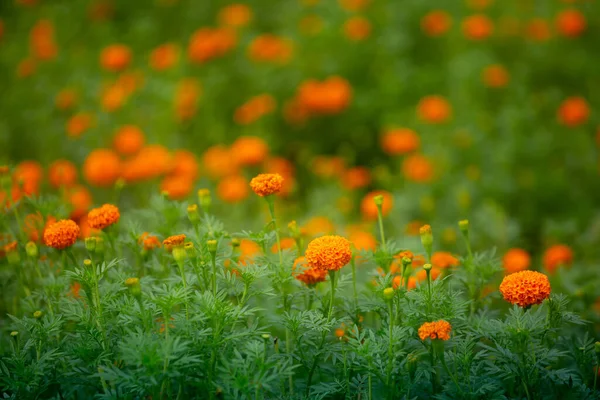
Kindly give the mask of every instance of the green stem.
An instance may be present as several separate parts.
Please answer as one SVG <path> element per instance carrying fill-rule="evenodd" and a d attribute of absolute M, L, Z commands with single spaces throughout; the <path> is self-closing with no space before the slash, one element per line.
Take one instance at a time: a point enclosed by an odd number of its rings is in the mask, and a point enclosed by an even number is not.
<path fill-rule="evenodd" d="M 275 232 L 277 244 L 279 259 L 279 265 L 281 269 L 283 265 L 283 259 L 281 246 L 279 233 L 276 220 L 274 206 L 274 200 L 273 196 L 267 196 L 266 198 L 271 218 L 271 222 L 273 226 Z"/>
<path fill-rule="evenodd" d="M 217 273 L 216 260 L 216 253 L 212 253 L 211 256 L 212 267 L 213 271 L 212 278 L 212 288 L 213 294 L 216 298 L 217 290 L 217 282 L 216 277 Z"/>
<path fill-rule="evenodd" d="M 389 300 L 388 302 L 389 320 L 389 339 L 388 354 L 387 377 L 386 383 L 388 386 L 388 391 L 390 399 L 394 399 L 394 384 L 392 379 L 393 355 L 393 328 L 394 324 L 393 309 L 393 301 Z"/>
<path fill-rule="evenodd" d="M 353 284 L 353 291 L 354 307 L 356 315 L 357 320 L 358 322 L 358 299 L 357 292 L 356 273 L 355 258 L 353 257 L 352 256 L 351 263 L 352 278 Z"/>
<path fill-rule="evenodd" d="M 382 248 L 384 252 L 387 252 L 387 246 L 384 233 L 383 221 L 381 209 L 381 206 L 377 206 L 378 220 L 379 229 Z"/>
<path fill-rule="evenodd" d="M 180 273 L 182 280 L 183 286 L 186 291 L 185 302 L 186 316 L 186 320 L 189 320 L 189 312 L 187 296 L 187 281 L 185 275 L 184 263 L 183 261 L 179 261 L 177 262 L 180 272 Z"/>

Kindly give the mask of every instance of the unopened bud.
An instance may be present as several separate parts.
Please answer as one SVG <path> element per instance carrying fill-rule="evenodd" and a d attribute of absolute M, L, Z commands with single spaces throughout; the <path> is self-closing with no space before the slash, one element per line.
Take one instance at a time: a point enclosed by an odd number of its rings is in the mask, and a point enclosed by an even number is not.
<path fill-rule="evenodd" d="M 214 254 L 217 250 L 217 246 L 218 244 L 216 240 L 208 240 L 206 243 L 209 252 Z"/>
<path fill-rule="evenodd" d="M 198 191 L 198 195 L 199 203 L 202 208 L 205 212 L 207 212 L 212 203 L 211 194 L 209 190 L 207 189 L 199 189 Z"/>
<path fill-rule="evenodd" d="M 394 295 L 394 289 L 392 288 L 387 288 L 383 290 L 383 296 L 385 300 L 389 300 L 393 299 Z"/>
<path fill-rule="evenodd" d="M 261 335 L 261 336 L 264 340 L 268 340 L 270 338 L 270 334 L 266 333 L 264 334 Z"/>
<path fill-rule="evenodd" d="M 198 211 L 198 205 L 196 204 L 192 204 L 187 207 L 187 211 L 188 217 L 191 223 L 194 224 L 199 223 L 201 218 Z"/>
<path fill-rule="evenodd" d="M 33 313 L 33 317 L 36 319 L 37 319 L 41 318 L 43 313 L 41 312 L 43 311 L 38 310 Z"/>
<path fill-rule="evenodd" d="M 27 255 L 31 258 L 37 259 L 37 258 L 39 254 L 38 248 L 36 244 L 33 242 L 31 241 L 26 244 L 25 248 Z"/>
<path fill-rule="evenodd" d="M 177 246 L 173 248 L 172 253 L 175 260 L 178 264 L 180 264 L 184 262 L 187 258 L 187 252 L 183 246 Z"/>
<path fill-rule="evenodd" d="M 189 258 L 192 258 L 196 256 L 196 250 L 193 243 L 191 242 L 187 242 L 184 244 L 184 248 Z"/>
<path fill-rule="evenodd" d="M 97 238 L 92 236 L 93 237 L 89 237 L 85 238 L 85 246 L 86 250 L 90 252 L 94 252 L 96 248 Z"/>
<path fill-rule="evenodd" d="M 428 272 L 432 269 L 432 264 L 426 263 L 428 264 L 424 264 L 423 267 L 423 269 Z"/>
<path fill-rule="evenodd" d="M 404 268 L 408 267 L 412 262 L 411 258 L 405 256 L 403 257 L 402 257 L 401 261 Z"/>
<path fill-rule="evenodd" d="M 17 331 L 12 331 L 10 334 L 11 337 L 14 337 L 18 336 L 19 332 Z"/>
<path fill-rule="evenodd" d="M 135 277 L 130 277 L 132 278 L 127 278 L 125 281 L 125 285 L 133 296 L 137 297 L 141 295 L 141 287 L 140 283 L 139 278 Z"/>
<path fill-rule="evenodd" d="M 421 242 L 427 253 L 429 255 L 431 254 L 433 239 L 432 230 L 430 225 L 424 225 L 419 230 L 420 234 Z"/>
<path fill-rule="evenodd" d="M 383 205 L 384 199 L 383 195 L 380 194 L 373 197 L 373 201 L 377 207 L 381 207 Z"/>
<path fill-rule="evenodd" d="M 300 232 L 298 228 L 297 222 L 294 220 L 289 223 L 288 224 L 288 228 L 290 231 L 292 237 L 296 238 L 300 236 Z"/>
<path fill-rule="evenodd" d="M 241 244 L 241 243 L 240 239 L 236 238 L 233 238 L 231 241 L 231 246 L 234 248 L 239 248 Z"/>
<path fill-rule="evenodd" d="M 462 220 L 458 223 L 460 231 L 465 235 L 468 234 L 469 230 L 469 221 L 467 220 Z"/>
<path fill-rule="evenodd" d="M 92 267 L 92 261 L 89 259 L 85 259 L 83 262 L 84 266 L 88 268 L 91 267 Z"/>

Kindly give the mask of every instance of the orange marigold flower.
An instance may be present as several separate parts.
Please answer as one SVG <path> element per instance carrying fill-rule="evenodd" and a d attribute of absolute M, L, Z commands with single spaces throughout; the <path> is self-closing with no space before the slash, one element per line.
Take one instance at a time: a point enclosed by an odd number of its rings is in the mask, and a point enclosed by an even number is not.
<path fill-rule="evenodd" d="M 562 102 L 558 110 L 557 115 L 558 121 L 562 124 L 569 127 L 575 127 L 585 123 L 588 120 L 590 112 L 589 106 L 586 100 L 583 97 L 575 96 L 566 99 Z"/>
<path fill-rule="evenodd" d="M 482 73 L 482 79 L 485 85 L 492 88 L 499 88 L 504 87 L 508 84 L 509 80 L 509 75 L 507 71 L 503 66 L 495 64 L 496 65 L 491 65 L 485 68 Z"/>
<path fill-rule="evenodd" d="M 67 201 L 71 206 L 70 219 L 78 219 L 85 215 L 88 211 L 93 202 L 91 193 L 87 188 L 81 185 L 76 185 L 71 187 L 66 191 L 66 195 Z"/>
<path fill-rule="evenodd" d="M 278 193 L 280 192 L 284 179 L 280 174 L 274 173 L 276 174 L 260 174 L 253 178 L 250 183 L 250 186 L 255 193 L 260 196 L 263 197 Z"/>
<path fill-rule="evenodd" d="M 234 116 L 234 121 L 241 125 L 248 125 L 256 121 L 262 117 L 273 112 L 276 106 L 275 98 L 269 94 L 261 94 L 253 97 L 245 103 L 236 109 Z"/>
<path fill-rule="evenodd" d="M 531 261 L 528 252 L 522 249 L 518 248 L 513 248 L 506 252 L 502 260 L 506 275 L 528 269 Z"/>
<path fill-rule="evenodd" d="M 393 206 L 393 198 L 391 193 L 383 190 L 377 190 L 369 193 L 364 196 L 361 202 L 360 208 L 363 218 L 370 220 L 374 220 L 378 218 L 378 210 L 373 198 L 380 195 L 383 196 L 383 202 L 381 208 L 382 215 L 383 217 L 387 216 L 390 212 Z"/>
<path fill-rule="evenodd" d="M 88 222 L 88 218 L 87 213 L 79 218 L 80 238 L 85 239 L 91 237 L 99 237 L 101 232 L 100 230 L 92 228 L 89 224 Z"/>
<path fill-rule="evenodd" d="M 149 251 L 161 247 L 161 243 L 157 236 L 151 235 L 147 232 L 145 232 L 138 238 L 138 243 L 142 245 L 144 249 L 144 250 Z"/>
<path fill-rule="evenodd" d="M 465 18 L 462 22 L 462 29 L 463 33 L 467 39 L 478 41 L 483 40 L 487 38 L 492 34 L 494 27 L 492 20 L 485 15 L 477 14 Z"/>
<path fill-rule="evenodd" d="M 558 13 L 555 20 L 555 25 L 558 32 L 564 36 L 572 38 L 575 37 L 580 36 L 586 28 L 586 19 L 584 15 L 578 10 L 574 9 L 566 9 L 568 10 L 563 10 Z"/>
<path fill-rule="evenodd" d="M 180 121 L 186 121 L 192 118 L 196 114 L 198 106 L 198 102 L 201 92 L 200 83 L 194 78 L 186 78 L 181 80 L 177 86 L 175 97 L 174 105 L 176 117 Z"/>
<path fill-rule="evenodd" d="M 229 149 L 221 145 L 215 145 L 207 149 L 202 156 L 202 164 L 205 172 L 212 178 L 220 178 L 229 175 L 234 174 L 238 172 L 238 164 L 234 160 L 232 153 Z"/>
<path fill-rule="evenodd" d="M 57 221 L 53 216 L 48 216 L 45 222 L 43 215 L 39 211 L 34 214 L 28 214 L 24 219 L 24 223 L 23 230 L 27 235 L 30 241 L 38 242 L 42 239 L 45 228 Z"/>
<path fill-rule="evenodd" d="M 181 149 L 174 151 L 173 158 L 173 164 L 169 175 L 182 176 L 187 177 L 195 181 L 198 177 L 199 171 L 198 173 L 199 168 L 198 161 L 195 154 L 190 151 Z"/>
<path fill-rule="evenodd" d="M 356 16 L 352 17 L 345 22 L 343 27 L 346 37 L 353 41 L 361 41 L 365 39 L 370 35 L 371 31 L 371 24 L 367 18 Z"/>
<path fill-rule="evenodd" d="M 255 62 L 266 62 L 278 64 L 285 64 L 290 61 L 293 55 L 293 43 L 290 39 L 283 38 L 270 34 L 263 34 L 253 39 L 248 48 L 248 57 Z"/>
<path fill-rule="evenodd" d="M 355 12 L 360 11 L 367 7 L 371 0 L 338 0 L 339 3 L 342 8 L 347 11 L 351 12 Z"/>
<path fill-rule="evenodd" d="M 30 46 L 31 52 L 37 59 L 46 61 L 55 58 L 58 52 L 58 49 L 54 39 L 54 27 L 51 21 L 43 19 L 35 24 L 30 33 Z"/>
<path fill-rule="evenodd" d="M 253 16 L 252 11 L 247 5 L 238 3 L 234 3 L 222 8 L 219 12 L 218 16 L 218 20 L 220 24 L 232 27 L 242 27 L 247 25 L 251 21 Z"/>
<path fill-rule="evenodd" d="M 188 58 L 193 63 L 202 64 L 212 59 L 224 56 L 228 52 L 236 45 L 237 39 L 235 31 L 227 28 L 201 28 L 192 34 L 188 47 Z"/>
<path fill-rule="evenodd" d="M 180 54 L 180 50 L 178 45 L 173 43 L 166 43 L 157 47 L 151 52 L 149 60 L 149 64 L 151 68 L 157 71 L 163 71 L 171 68 L 176 65 L 179 59 Z"/>
<path fill-rule="evenodd" d="M 525 28 L 525 36 L 530 40 L 540 42 L 547 41 L 552 35 L 549 23 L 545 19 L 539 18 L 532 18 L 527 24 Z"/>
<path fill-rule="evenodd" d="M 368 168 L 359 166 L 347 169 L 343 174 L 342 179 L 342 183 L 345 188 L 349 190 L 359 189 L 368 186 L 371 182 L 371 174 Z"/>
<path fill-rule="evenodd" d="M 143 147 L 145 140 L 144 134 L 139 127 L 132 125 L 122 125 L 116 132 L 113 139 L 113 147 L 119 154 L 126 155 L 132 155 L 138 152 Z"/>
<path fill-rule="evenodd" d="M 340 113 L 349 106 L 352 96 L 352 88 L 347 80 L 338 76 L 332 76 L 321 82 L 314 80 L 309 80 L 302 83 L 298 89 L 297 98 L 300 105 L 313 114 L 328 115 Z"/>
<path fill-rule="evenodd" d="M 109 204 L 105 204 L 100 207 L 91 210 L 88 214 L 88 223 L 92 229 L 103 229 L 114 224 L 118 222 L 120 218 L 120 214 L 119 209 L 115 205 Z"/>
<path fill-rule="evenodd" d="M 34 74 L 36 71 L 37 66 L 35 60 L 31 58 L 27 58 L 22 60 L 18 63 L 16 73 L 17 77 L 21 78 L 25 78 L 30 76 Z"/>
<path fill-rule="evenodd" d="M 437 321 L 431 322 L 426 322 L 422 324 L 418 331 L 418 334 L 421 340 L 425 340 L 429 338 L 433 340 L 436 339 L 444 340 L 445 341 L 450 339 L 450 333 L 452 329 L 450 323 L 444 320 Z"/>
<path fill-rule="evenodd" d="M 438 95 L 430 95 L 422 98 L 417 105 L 417 113 L 420 119 L 427 123 L 436 124 L 440 124 L 446 122 L 451 117 L 452 111 L 451 107 L 447 100 L 443 97 Z"/>
<path fill-rule="evenodd" d="M 294 238 L 288 237 L 280 239 L 280 245 L 282 250 L 291 249 L 292 249 L 296 246 L 296 242 Z M 271 248 L 271 252 L 275 254 L 276 253 L 278 252 L 278 246 L 277 242 L 273 244 Z"/>
<path fill-rule="evenodd" d="M 550 284 L 547 276 L 539 272 L 526 270 L 518 272 L 505 276 L 499 288 L 505 300 L 521 307 L 528 307 L 535 304 L 539 304 L 549 297 L 551 290 Z"/>
<path fill-rule="evenodd" d="M 314 268 L 307 268 L 301 273 L 297 273 L 294 277 L 308 286 L 313 286 L 317 284 L 326 280 L 327 275 L 327 271 L 325 270 Z"/>
<path fill-rule="evenodd" d="M 78 99 L 78 95 L 77 91 L 73 89 L 68 88 L 62 90 L 56 95 L 55 100 L 55 106 L 60 110 L 66 110 L 70 109 L 74 107 Z"/>
<path fill-rule="evenodd" d="M 335 232 L 335 227 L 333 223 L 329 218 L 322 216 L 315 216 L 310 219 L 301 229 L 301 233 L 311 237 L 318 235 L 329 234 Z"/>
<path fill-rule="evenodd" d="M 563 244 L 559 244 L 553 246 L 549 248 L 544 252 L 543 259 L 543 263 L 546 269 L 549 273 L 554 273 L 557 268 L 563 266 L 570 266 L 573 260 L 573 253 L 572 249 L 568 246 Z"/>
<path fill-rule="evenodd" d="M 450 28 L 452 24 L 452 20 L 450 16 L 446 11 L 440 10 L 434 10 L 425 15 L 421 20 L 421 28 L 426 35 L 434 37 L 440 36 L 447 32 Z"/>
<path fill-rule="evenodd" d="M 60 220 L 48 226 L 44 232 L 43 236 L 44 242 L 47 246 L 57 249 L 64 249 L 73 245 L 79 236 L 80 230 L 79 226 L 73 220 Z"/>
<path fill-rule="evenodd" d="M 399 155 L 413 152 L 419 149 L 420 145 L 420 141 L 419 136 L 411 129 L 403 128 L 386 131 L 381 137 L 380 145 L 384 152 L 390 155 Z"/>
<path fill-rule="evenodd" d="M 354 231 L 349 235 L 349 239 L 357 250 L 369 250 L 374 251 L 376 250 L 377 242 L 375 238 L 372 233 L 361 231 Z"/>
<path fill-rule="evenodd" d="M 460 263 L 459 259 L 454 256 L 448 252 L 440 251 L 438 252 L 434 252 L 431 258 L 431 264 L 436 267 L 441 268 L 446 268 L 455 267 L 459 265 Z"/>
<path fill-rule="evenodd" d="M 48 171 L 49 180 L 52 186 L 56 188 L 63 186 L 70 186 L 74 185 L 77 181 L 77 170 L 75 166 L 72 162 L 62 159 L 64 160 L 57 160 L 50 165 Z"/>
<path fill-rule="evenodd" d="M 230 150 L 235 162 L 240 166 L 255 165 L 259 164 L 265 161 L 268 155 L 269 149 L 268 144 L 261 138 L 253 136 L 241 136 L 236 139 L 232 145 Z"/>
<path fill-rule="evenodd" d="M 17 185 L 17 189 L 23 192 L 23 194 L 28 196 L 39 193 L 39 186 L 42 180 L 43 170 L 38 161 L 26 160 L 17 165 L 13 173 L 13 180 Z M 13 192 L 13 197 L 16 195 Z"/>
<path fill-rule="evenodd" d="M 308 246 L 305 255 L 308 265 L 312 267 L 325 270 L 336 271 L 340 269 L 344 266 L 349 263 L 352 257 L 351 243 L 346 239 L 340 236 L 329 235 L 317 238 L 311 241 Z"/>
<path fill-rule="evenodd" d="M 167 176 L 161 181 L 160 188 L 161 192 L 166 192 L 169 198 L 175 200 L 180 200 L 185 198 L 189 196 L 193 189 L 194 184 L 193 179 L 187 176 Z"/>
<path fill-rule="evenodd" d="M 186 234 L 177 234 L 179 235 L 175 235 L 168 237 L 164 240 L 163 239 L 163 244 L 167 250 L 171 250 L 174 247 L 183 245 L 186 238 Z"/>
<path fill-rule="evenodd" d="M 83 174 L 87 181 L 93 185 L 98 186 L 106 187 L 114 184 L 119 177 L 121 172 L 121 162 L 116 153 L 108 149 L 96 149 L 89 154 L 86 159 L 83 166 Z"/>
<path fill-rule="evenodd" d="M 220 199 L 226 202 L 231 203 L 237 203 L 242 201 L 247 198 L 249 193 L 248 184 L 247 180 L 241 175 L 232 175 L 222 179 L 219 183 L 217 187 L 217 194 Z"/>
<path fill-rule="evenodd" d="M 415 182 L 426 183 L 431 181 L 434 176 L 434 170 L 431 161 L 423 155 L 419 154 L 412 154 L 404 159 L 402 163 L 402 172 L 406 179 Z"/>
<path fill-rule="evenodd" d="M 104 48 L 100 55 L 100 63 L 102 67 L 106 70 L 114 72 L 124 70 L 130 64 L 132 57 L 132 53 L 129 47 L 123 44 L 114 44 Z"/>
<path fill-rule="evenodd" d="M 76 138 L 80 137 L 83 133 L 92 127 L 93 121 L 93 115 L 89 113 L 85 112 L 81 112 L 72 116 L 66 123 L 66 131 L 68 136 Z"/>

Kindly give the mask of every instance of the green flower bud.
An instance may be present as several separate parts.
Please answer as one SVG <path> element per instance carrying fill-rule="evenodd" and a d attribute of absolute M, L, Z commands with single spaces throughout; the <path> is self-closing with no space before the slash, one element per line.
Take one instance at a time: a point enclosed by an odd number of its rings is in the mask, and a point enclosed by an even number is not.
<path fill-rule="evenodd" d="M 141 296 L 141 287 L 140 283 L 139 278 L 135 277 L 130 278 L 126 279 L 125 284 L 125 285 L 133 296 L 137 297 Z"/>
<path fill-rule="evenodd" d="M 202 208 L 206 213 L 210 207 L 212 203 L 211 192 L 207 189 L 199 189 L 198 191 L 198 195 L 199 203 Z"/>
<path fill-rule="evenodd" d="M 86 238 L 85 239 L 85 246 L 86 250 L 90 252 L 94 252 L 96 248 L 97 238 L 95 237 L 88 237 Z"/>
<path fill-rule="evenodd" d="M 103 254 L 105 249 L 105 245 L 104 240 L 102 237 L 96 237 L 96 242 L 95 253 L 98 254 Z"/>
<path fill-rule="evenodd" d="M 384 199 L 383 195 L 380 194 L 373 197 L 373 200 L 375 204 L 377 207 L 381 207 L 383 205 Z"/>
<path fill-rule="evenodd" d="M 262 334 L 261 337 L 266 340 L 268 340 L 270 338 L 270 334 L 266 333 L 264 334 Z"/>
<path fill-rule="evenodd" d="M 458 224 L 461 232 L 466 235 L 469 231 L 469 221 L 467 220 L 460 220 Z"/>
<path fill-rule="evenodd" d="M 236 238 L 232 238 L 234 239 L 231 239 L 231 246 L 235 249 L 240 247 L 241 243 L 240 239 Z"/>
<path fill-rule="evenodd" d="M 93 266 L 92 261 L 89 259 L 85 259 L 83 262 L 84 267 L 89 268 Z"/>
<path fill-rule="evenodd" d="M 389 301 L 389 300 L 393 299 L 394 295 L 394 289 L 392 288 L 385 288 L 383 291 L 383 295 L 384 299 Z"/>
<path fill-rule="evenodd" d="M 196 250 L 193 243 L 191 242 L 187 242 L 184 244 L 184 248 L 187 254 L 188 259 L 189 258 L 192 258 L 196 256 Z"/>
<path fill-rule="evenodd" d="M 11 337 L 14 337 L 18 336 L 19 332 L 17 331 L 12 331 L 10 334 Z"/>
<path fill-rule="evenodd" d="M 197 204 L 192 204 L 187 207 L 187 210 L 188 218 L 192 224 L 195 224 L 201 221 L 200 215 L 198 211 L 198 207 Z"/>
<path fill-rule="evenodd" d="M 423 269 L 428 272 L 432 269 L 432 265 L 428 263 L 423 265 Z"/>
<path fill-rule="evenodd" d="M 208 240 L 206 243 L 209 252 L 214 254 L 217 250 L 217 246 L 218 246 L 217 240 Z"/>
<path fill-rule="evenodd" d="M 25 247 L 27 255 L 31 258 L 36 259 L 38 258 L 39 253 L 37 245 L 33 242 L 31 241 L 27 243 Z"/>
<path fill-rule="evenodd" d="M 173 248 L 172 253 L 175 260 L 178 264 L 182 264 L 187 258 L 187 252 L 184 247 L 180 246 L 178 246 Z"/>
<path fill-rule="evenodd" d="M 33 317 L 36 319 L 37 319 L 41 318 L 43 313 L 41 312 L 43 311 L 38 310 L 33 313 Z"/>

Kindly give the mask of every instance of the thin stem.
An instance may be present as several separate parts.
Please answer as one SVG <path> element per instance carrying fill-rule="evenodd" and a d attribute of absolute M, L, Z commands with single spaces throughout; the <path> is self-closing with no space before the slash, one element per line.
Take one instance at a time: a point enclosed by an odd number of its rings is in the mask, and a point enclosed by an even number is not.
<path fill-rule="evenodd" d="M 378 222 L 381 242 L 382 248 L 384 252 L 387 252 L 387 246 L 384 233 L 383 221 L 381 207 L 380 205 L 377 206 Z"/>
<path fill-rule="evenodd" d="M 277 246 L 278 250 L 280 269 L 283 265 L 283 259 L 281 245 L 280 238 L 275 215 L 274 204 L 274 200 L 272 196 L 267 196 L 266 198 L 271 218 L 271 222 L 276 235 Z"/>
<path fill-rule="evenodd" d="M 186 291 L 185 303 L 186 313 L 186 320 L 189 320 L 189 312 L 187 296 L 187 281 L 185 276 L 184 263 L 183 261 L 178 261 L 177 263 L 179 267 L 180 272 L 182 279 L 183 286 Z"/>
<path fill-rule="evenodd" d="M 387 377 L 386 383 L 388 386 L 388 391 L 390 399 L 394 399 L 394 385 L 392 379 L 393 355 L 393 328 L 394 324 L 393 309 L 393 300 L 388 301 L 389 321 L 389 341 L 388 354 Z"/>
<path fill-rule="evenodd" d="M 216 260 L 216 253 L 212 253 L 211 256 L 212 267 L 213 271 L 212 278 L 212 287 L 213 295 L 216 296 L 217 290 L 217 283 L 216 277 L 217 273 Z"/>
<path fill-rule="evenodd" d="M 353 257 L 352 256 L 351 263 L 352 278 L 353 284 L 353 293 L 354 305 L 355 313 L 357 314 L 356 317 L 358 320 L 358 301 L 357 292 L 356 273 L 355 258 Z"/>

